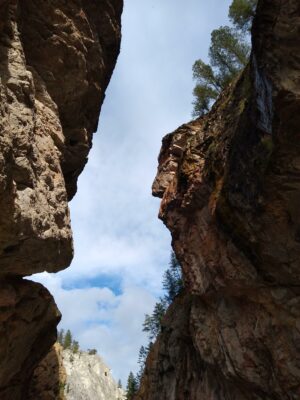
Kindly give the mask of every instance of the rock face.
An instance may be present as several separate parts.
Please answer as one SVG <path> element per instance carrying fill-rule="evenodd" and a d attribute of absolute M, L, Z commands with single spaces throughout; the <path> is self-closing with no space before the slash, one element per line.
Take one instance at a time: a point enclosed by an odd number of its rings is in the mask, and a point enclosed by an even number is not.
<path fill-rule="evenodd" d="M 297 55 L 300 47 L 300 5 L 298 0 L 261 0 L 259 4 L 253 28 L 253 49 L 249 65 L 237 81 L 226 90 L 208 115 L 185 125 L 164 138 L 159 160 L 158 174 L 153 185 L 153 194 L 162 198 L 159 216 L 171 231 L 174 250 L 183 267 L 185 290 L 175 301 L 163 322 L 162 332 L 148 358 L 138 400 L 224 400 L 288 400 L 300 398 L 300 149 L 300 60 Z"/>
<path fill-rule="evenodd" d="M 26 399 L 29 400 L 65 400 L 64 391 L 66 384 L 66 372 L 63 361 L 63 348 L 57 343 L 54 345 L 35 370 L 29 385 Z"/>
<path fill-rule="evenodd" d="M 48 354 L 41 362 L 35 371 L 26 400 L 49 400 L 49 399 L 62 400 L 125 400 L 125 395 L 124 390 L 118 387 L 112 376 L 109 368 L 98 355 L 92 355 L 86 352 L 80 351 L 76 353 L 70 350 L 64 350 L 60 344 L 56 343 Z"/>
<path fill-rule="evenodd" d="M 120 49 L 120 20 L 122 9 L 122 0 L 70 0 L 36 1 L 0 0 L 0 216 L 0 294 L 1 337 L 0 352 L 4 354 L 0 362 L 0 398 L 17 400 L 25 396 L 23 392 L 34 366 L 46 353 L 55 340 L 55 331 L 59 316 L 55 303 L 47 291 L 39 285 L 19 280 L 24 276 L 43 271 L 54 272 L 67 267 L 72 259 L 73 251 L 68 202 L 76 192 L 76 181 L 86 162 L 92 139 L 92 134 L 96 130 L 101 104 Z"/>
<path fill-rule="evenodd" d="M 118 387 L 112 376 L 108 367 L 98 355 L 91 355 L 85 352 L 80 352 L 75 354 L 69 350 L 63 350 L 63 364 L 66 371 L 65 396 L 66 400 L 125 400 L 125 394 L 123 390 Z"/>

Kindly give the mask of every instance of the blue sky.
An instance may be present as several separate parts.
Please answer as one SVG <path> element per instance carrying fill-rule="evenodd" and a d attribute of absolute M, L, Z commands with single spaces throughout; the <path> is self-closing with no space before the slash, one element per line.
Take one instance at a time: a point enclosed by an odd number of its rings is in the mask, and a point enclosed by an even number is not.
<path fill-rule="evenodd" d="M 227 11 L 231 1 L 213 0 L 125 0 L 123 19 L 123 37 L 120 56 L 103 104 L 98 131 L 95 135 L 93 146 L 87 166 L 79 179 L 79 191 L 70 205 L 75 248 L 75 258 L 70 268 L 58 274 L 40 274 L 34 278 L 49 288 L 63 314 L 61 327 L 71 330 L 83 348 L 96 348 L 110 366 L 116 379 L 120 378 L 125 383 L 130 370 L 136 371 L 138 348 L 147 342 L 141 330 L 145 312 L 150 313 L 160 293 L 162 274 L 168 264 L 171 249 L 169 232 L 157 218 L 159 201 L 151 197 L 151 185 L 156 173 L 158 155 L 162 137 L 191 119 L 193 82 L 192 77 L 192 65 L 197 58 L 206 59 L 210 38 L 210 32 L 221 25 L 227 24 Z"/>

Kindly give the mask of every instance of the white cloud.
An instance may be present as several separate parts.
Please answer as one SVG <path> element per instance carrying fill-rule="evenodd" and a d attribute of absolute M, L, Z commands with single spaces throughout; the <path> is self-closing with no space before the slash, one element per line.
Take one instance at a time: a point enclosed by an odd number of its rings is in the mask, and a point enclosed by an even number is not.
<path fill-rule="evenodd" d="M 151 311 L 155 298 L 160 292 L 162 272 L 168 264 L 170 249 L 170 236 L 167 230 L 157 218 L 159 201 L 151 197 L 151 185 L 156 172 L 158 155 L 162 136 L 190 119 L 192 104 L 192 65 L 196 58 L 206 58 L 211 31 L 224 23 L 231 0 L 191 0 L 187 1 L 165 0 L 126 0 L 123 18 L 123 35 L 122 50 L 102 109 L 99 131 L 95 136 L 89 162 L 79 179 L 79 190 L 71 204 L 71 213 L 75 244 L 75 258 L 70 268 L 56 275 L 43 274 L 36 278 L 44 283 L 54 295 L 58 305 L 63 314 L 63 327 L 72 329 L 83 347 L 97 347 L 117 376 L 123 377 L 136 368 L 137 350 L 146 338 L 141 331 L 144 314 Z M 120 278 L 123 295 L 117 295 L 107 288 L 90 287 L 68 290 L 63 289 L 98 277 L 104 274 Z"/>
<path fill-rule="evenodd" d="M 82 349 L 96 348 L 98 352 L 113 369 L 113 373 L 116 379 L 121 378 L 124 383 L 130 370 L 135 370 L 136 366 L 139 347 L 147 342 L 146 336 L 142 331 L 142 324 L 144 320 L 144 314 L 152 311 L 156 299 L 145 289 L 131 285 L 124 287 L 122 295 L 116 295 L 107 288 L 97 288 L 97 287 L 67 290 L 63 288 L 61 278 L 56 274 L 42 273 L 34 278 L 45 285 L 52 293 L 63 317 L 59 328 L 70 329 L 74 336 L 79 342 Z"/>

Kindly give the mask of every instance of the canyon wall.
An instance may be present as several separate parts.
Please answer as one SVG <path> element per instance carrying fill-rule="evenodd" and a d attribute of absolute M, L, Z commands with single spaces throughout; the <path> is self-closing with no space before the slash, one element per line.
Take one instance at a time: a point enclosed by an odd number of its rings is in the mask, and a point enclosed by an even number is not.
<path fill-rule="evenodd" d="M 48 400 L 52 399 L 59 400 L 125 400 L 125 393 L 123 389 L 119 387 L 112 376 L 109 368 L 98 354 L 92 354 L 80 350 L 75 352 L 69 349 L 65 349 L 57 342 L 36 369 L 31 382 L 27 400 Z"/>
<path fill-rule="evenodd" d="M 23 279 L 24 276 L 43 271 L 56 272 L 69 266 L 73 255 L 73 250 L 68 201 L 75 195 L 77 178 L 83 169 L 92 143 L 92 134 L 96 131 L 100 109 L 120 48 L 120 21 L 122 9 L 122 0 L 55 0 L 51 1 L 25 0 L 0 0 L 0 211 L 0 400 L 26 399 L 29 380 L 36 365 L 48 351 L 56 338 L 56 326 L 61 316 L 50 294 L 41 285 Z"/>
<path fill-rule="evenodd" d="M 153 194 L 162 198 L 159 215 L 171 232 L 173 248 L 183 268 L 185 288 L 172 305 L 162 323 L 162 331 L 148 357 L 141 387 L 136 400 L 288 400 L 300 398 L 300 131 L 300 0 L 260 0 L 252 31 L 253 50 L 249 64 L 239 78 L 223 93 L 208 115 L 184 125 L 164 138 L 160 154 L 158 171 L 153 187 Z"/>

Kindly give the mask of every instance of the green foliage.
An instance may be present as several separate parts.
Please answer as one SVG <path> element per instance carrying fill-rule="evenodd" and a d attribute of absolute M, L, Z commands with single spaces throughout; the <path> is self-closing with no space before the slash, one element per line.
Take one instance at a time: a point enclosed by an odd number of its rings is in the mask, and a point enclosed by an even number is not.
<path fill-rule="evenodd" d="M 63 346 L 64 336 L 64 331 L 62 328 L 58 333 L 58 335 L 57 340 L 60 345 Z"/>
<path fill-rule="evenodd" d="M 214 67 L 218 70 L 217 78 L 220 82 L 222 87 L 227 86 L 227 85 L 247 63 L 250 52 L 250 47 L 240 34 L 233 29 L 227 26 L 225 26 L 213 31 L 211 35 L 211 45 L 209 49 L 209 57 L 212 67 Z"/>
<path fill-rule="evenodd" d="M 137 392 L 138 388 L 138 385 L 135 377 L 133 373 L 131 372 L 130 371 L 128 378 L 126 390 L 126 400 L 132 400 Z"/>
<path fill-rule="evenodd" d="M 144 372 L 147 357 L 149 353 L 153 344 L 151 341 L 146 347 L 142 345 L 139 351 L 138 362 L 139 366 L 139 370 L 136 376 L 136 380 L 139 388 L 140 385 L 142 376 Z"/>
<path fill-rule="evenodd" d="M 145 315 L 145 319 L 143 325 L 143 331 L 148 333 L 148 338 L 149 336 L 150 341 L 155 339 L 160 332 L 161 330 L 161 323 L 164 316 L 167 308 L 167 304 L 165 300 L 161 298 L 159 302 L 156 303 L 152 314 L 151 315 L 147 314 Z"/>
<path fill-rule="evenodd" d="M 78 353 L 79 349 L 79 345 L 78 341 L 73 340 L 72 344 L 71 345 L 71 349 L 74 354 Z"/>
<path fill-rule="evenodd" d="M 63 341 L 63 345 L 64 349 L 70 349 L 72 344 L 72 335 L 70 330 L 67 330 L 66 334 Z"/>
<path fill-rule="evenodd" d="M 193 66 L 193 77 L 196 83 L 193 93 L 195 99 L 193 103 L 193 116 L 198 117 L 208 112 L 212 104 L 219 95 L 247 64 L 251 49 L 249 43 L 249 31 L 255 11 L 257 0 L 233 0 L 229 12 L 229 16 L 235 27 L 223 26 L 214 30 L 211 35 L 211 43 L 209 49 L 209 65 L 200 59 L 195 62 Z"/>
<path fill-rule="evenodd" d="M 122 383 L 120 378 L 118 381 L 118 388 L 121 389 L 122 387 Z"/>
<path fill-rule="evenodd" d="M 229 17 L 231 21 L 237 29 L 244 31 L 250 31 L 252 25 L 252 21 L 255 14 L 255 10 L 257 5 L 257 0 L 234 0 L 230 6 L 229 11 Z"/>
<path fill-rule="evenodd" d="M 140 385 L 140 381 L 144 371 L 147 356 L 153 344 L 153 342 L 161 331 L 162 321 L 168 307 L 174 300 L 177 295 L 183 290 L 182 272 L 181 267 L 175 256 L 174 252 L 172 252 L 168 268 L 163 275 L 163 281 L 162 283 L 165 294 L 155 305 L 154 309 L 151 315 L 147 314 L 145 315 L 145 319 L 143 325 L 143 331 L 148 333 L 149 343 L 146 347 L 142 346 L 139 352 L 138 363 L 140 368 L 135 379 L 138 386 Z"/>
<path fill-rule="evenodd" d="M 92 349 L 88 349 L 88 354 L 91 355 L 96 355 L 97 354 L 97 350 L 94 348 Z"/>
<path fill-rule="evenodd" d="M 58 332 L 58 336 L 57 340 L 60 345 L 65 349 L 70 349 L 74 354 L 78 353 L 80 349 L 79 342 L 75 340 L 73 340 L 73 336 L 70 330 L 67 330 L 66 334 L 65 334 L 63 329 L 62 329 Z"/>
<path fill-rule="evenodd" d="M 164 299 L 169 306 L 174 300 L 177 295 L 182 291 L 183 287 L 182 272 L 181 267 L 176 257 L 174 252 L 172 252 L 170 261 L 169 267 L 165 272 L 163 276 L 163 288 L 166 292 Z"/>

